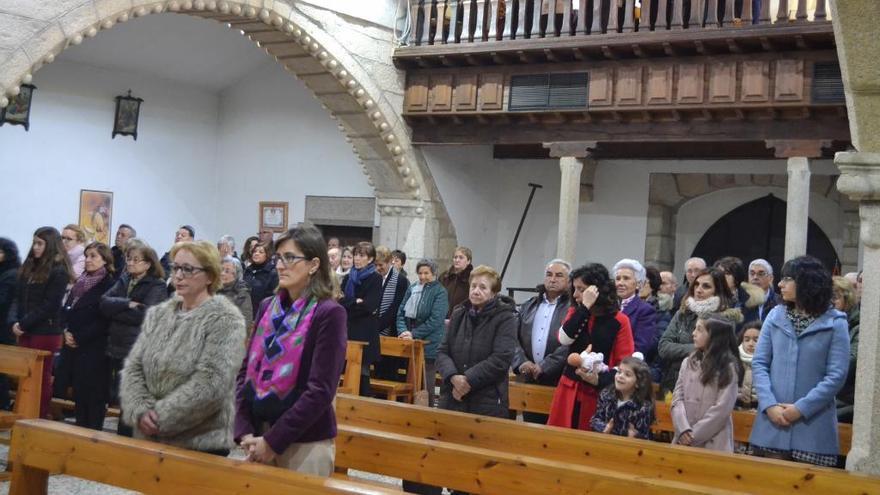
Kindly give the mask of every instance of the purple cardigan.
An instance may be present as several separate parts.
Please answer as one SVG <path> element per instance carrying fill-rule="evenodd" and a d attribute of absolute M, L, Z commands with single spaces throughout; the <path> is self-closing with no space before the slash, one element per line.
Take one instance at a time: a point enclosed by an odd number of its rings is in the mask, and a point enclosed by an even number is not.
<path fill-rule="evenodd" d="M 635 350 L 643 353 L 646 359 L 655 352 L 659 341 L 659 333 L 656 329 L 656 311 L 653 306 L 636 296 L 633 301 L 628 304 L 622 312 L 629 318 L 635 346 Z"/>
<path fill-rule="evenodd" d="M 337 434 L 336 418 L 333 403 L 344 364 L 347 344 L 346 312 L 344 308 L 333 300 L 324 300 L 317 304 L 311 327 L 306 335 L 300 370 L 296 386 L 302 393 L 299 398 L 262 436 L 276 454 L 282 454 L 291 444 L 313 442 L 335 438 Z M 252 415 L 251 403 L 244 397 L 243 387 L 247 364 L 247 356 L 239 374 L 236 398 L 236 414 L 234 426 L 234 437 L 237 444 L 245 434 L 257 435 L 260 429 Z"/>

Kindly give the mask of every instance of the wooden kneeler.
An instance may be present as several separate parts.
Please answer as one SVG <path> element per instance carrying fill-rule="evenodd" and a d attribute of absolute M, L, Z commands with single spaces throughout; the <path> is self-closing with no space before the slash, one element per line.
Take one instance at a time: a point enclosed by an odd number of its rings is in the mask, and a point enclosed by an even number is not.
<path fill-rule="evenodd" d="M 43 367 L 46 357 L 50 356 L 50 352 L 15 346 L 0 345 L 0 373 L 17 379 L 17 385 L 15 397 L 15 404 L 12 412 L 0 411 L 0 430 L 6 430 L 13 429 L 15 422 L 21 419 L 39 418 Z M 5 473 L 0 473 L 0 481 L 8 479 L 12 465 L 14 445 L 10 445 L 9 454 Z"/>

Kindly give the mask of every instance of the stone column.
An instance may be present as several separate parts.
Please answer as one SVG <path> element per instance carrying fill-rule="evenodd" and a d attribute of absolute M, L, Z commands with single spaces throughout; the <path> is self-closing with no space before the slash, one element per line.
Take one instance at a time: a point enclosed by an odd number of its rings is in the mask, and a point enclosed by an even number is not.
<path fill-rule="evenodd" d="M 863 281 L 859 344 L 857 364 L 852 448 L 847 458 L 846 469 L 880 475 L 880 417 L 876 413 L 880 408 L 880 303 L 880 223 L 880 153 L 841 152 L 836 154 L 835 161 L 841 172 L 837 185 L 840 191 L 859 203 L 860 229 L 860 240 L 864 246 L 863 269 Z"/>
<path fill-rule="evenodd" d="M 559 202 L 559 214 L 556 257 L 574 263 L 576 251 L 581 185 L 581 177 L 586 159 L 589 155 L 589 149 L 595 147 L 596 142 L 567 142 L 565 143 L 544 143 L 544 147 L 550 149 L 550 156 L 560 159 L 561 180 Z M 590 161 L 590 172 L 594 173 L 595 165 Z"/>
<path fill-rule="evenodd" d="M 807 253 L 807 234 L 809 222 L 810 171 L 808 158 L 804 157 L 788 157 L 787 170 L 788 174 L 787 193 L 786 226 L 784 252 L 784 259 L 788 260 Z"/>
<path fill-rule="evenodd" d="M 830 141 L 804 140 L 766 140 L 767 147 L 774 149 L 775 157 L 788 159 L 787 167 L 788 177 L 787 191 L 786 230 L 784 252 L 785 261 L 807 253 L 807 237 L 809 221 L 809 212 L 810 178 L 809 159 L 821 157 L 823 147 L 830 146 Z"/>
<path fill-rule="evenodd" d="M 441 239 L 443 235 L 444 227 L 442 219 L 438 218 L 435 203 L 417 200 L 378 198 L 377 205 L 380 216 L 380 225 L 377 245 L 384 245 L 392 249 L 400 249 L 407 254 L 407 262 L 405 268 L 410 278 L 414 280 L 416 263 L 423 258 L 437 260 L 441 253 Z"/>

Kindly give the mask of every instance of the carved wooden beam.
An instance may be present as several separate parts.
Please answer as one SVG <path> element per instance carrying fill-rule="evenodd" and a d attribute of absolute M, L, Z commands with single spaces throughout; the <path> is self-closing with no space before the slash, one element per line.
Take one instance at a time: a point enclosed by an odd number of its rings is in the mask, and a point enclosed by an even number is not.
<path fill-rule="evenodd" d="M 817 158 L 822 156 L 822 149 L 827 148 L 831 146 L 831 140 L 805 140 L 766 140 L 765 143 L 768 149 L 772 149 L 776 158 L 806 157 L 807 158 Z"/>

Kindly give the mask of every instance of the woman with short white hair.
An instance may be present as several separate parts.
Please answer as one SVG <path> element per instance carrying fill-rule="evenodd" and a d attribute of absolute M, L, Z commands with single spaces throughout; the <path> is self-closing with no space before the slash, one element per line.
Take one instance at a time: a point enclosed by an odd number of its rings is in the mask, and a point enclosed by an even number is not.
<path fill-rule="evenodd" d="M 250 289 L 243 277 L 244 272 L 241 263 L 238 259 L 231 256 L 226 256 L 221 259 L 221 274 L 220 272 L 221 287 L 217 293 L 226 297 L 241 311 L 245 319 L 246 327 L 249 336 L 253 323 L 253 310 Z"/>
<path fill-rule="evenodd" d="M 656 311 L 652 305 L 642 300 L 638 295 L 640 287 L 645 283 L 646 275 L 646 270 L 639 261 L 632 259 L 622 259 L 616 263 L 612 269 L 617 294 L 621 310 L 629 319 L 635 346 L 635 350 L 642 353 L 646 361 L 650 363 L 656 354 L 660 333 L 656 327 Z"/>

